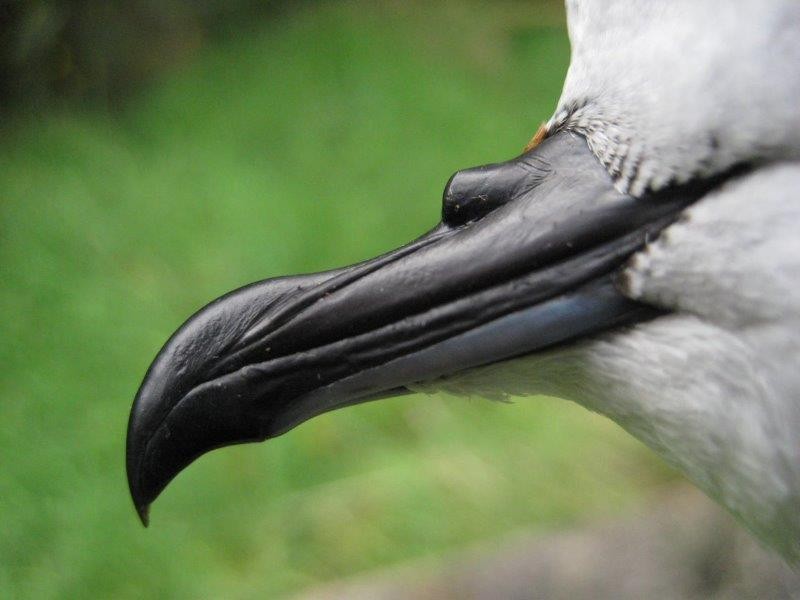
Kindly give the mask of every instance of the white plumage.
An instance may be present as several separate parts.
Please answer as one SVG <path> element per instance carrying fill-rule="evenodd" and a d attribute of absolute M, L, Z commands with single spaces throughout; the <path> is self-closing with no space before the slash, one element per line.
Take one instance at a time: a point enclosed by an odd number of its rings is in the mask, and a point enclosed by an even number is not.
<path fill-rule="evenodd" d="M 671 315 L 571 347 L 477 369 L 423 387 L 486 396 L 548 394 L 571 399 L 612 419 L 664 457 L 791 561 L 800 561 L 800 162 L 800 69 L 800 3 L 791 1 L 651 0 L 567 0 L 572 59 L 557 111 L 547 127 L 580 131 L 621 188 L 634 194 L 726 170 L 739 162 L 757 165 L 753 172 L 709 194 L 631 260 L 621 283 L 628 296 L 675 311 Z"/>
<path fill-rule="evenodd" d="M 592 150 L 617 179 L 619 187 L 638 195 L 648 188 L 656 189 L 673 182 L 684 182 L 697 175 L 706 175 L 723 170 L 740 161 L 800 158 L 800 3 L 787 0 L 567 0 L 567 8 L 572 57 L 559 104 L 548 126 L 574 130 L 586 135 Z"/>

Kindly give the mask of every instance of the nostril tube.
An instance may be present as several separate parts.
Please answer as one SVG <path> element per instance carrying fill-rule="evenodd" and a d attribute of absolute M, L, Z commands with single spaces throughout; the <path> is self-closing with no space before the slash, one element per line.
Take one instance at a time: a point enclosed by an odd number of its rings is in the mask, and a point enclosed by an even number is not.
<path fill-rule="evenodd" d="M 443 194 L 442 215 L 442 221 L 446 224 L 452 226 L 459 226 L 469 222 L 478 220 L 510 199 L 507 189 L 502 189 L 502 182 L 507 179 L 499 175 L 504 165 L 488 165 L 460 171 L 456 173 L 450 178 Z"/>
<path fill-rule="evenodd" d="M 535 187 L 541 180 L 545 167 L 532 161 L 529 155 L 523 155 L 506 162 L 481 166 L 456 172 L 447 183 L 443 195 L 442 222 L 450 226 L 458 226 L 478 220 L 502 205 Z"/>

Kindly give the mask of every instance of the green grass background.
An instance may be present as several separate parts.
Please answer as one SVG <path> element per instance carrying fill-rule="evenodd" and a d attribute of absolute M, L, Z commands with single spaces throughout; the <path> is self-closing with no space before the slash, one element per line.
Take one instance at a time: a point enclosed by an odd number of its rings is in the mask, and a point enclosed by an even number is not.
<path fill-rule="evenodd" d="M 32 113 L 7 122 L 0 133 L 0 309 L 0 598 L 259 598 L 287 594 L 311 585 L 415 558 L 435 564 L 444 553 L 477 541 L 495 540 L 518 528 L 552 529 L 624 511 L 671 477 L 645 450 L 604 420 L 563 401 L 535 398 L 508 405 L 478 400 L 412 395 L 326 414 L 269 443 L 230 448 L 210 454 L 179 476 L 153 507 L 151 528 L 140 527 L 127 493 L 124 469 L 124 440 L 129 405 L 147 366 L 166 337 L 193 311 L 227 290 L 268 276 L 325 269 L 373 256 L 418 235 L 438 221 L 440 191 L 453 170 L 514 156 L 553 109 L 569 58 L 560 5 L 517 2 L 367 2 L 324 3 L 290 12 L 203 50 L 195 60 L 143 91 L 120 112 L 74 108 Z"/>

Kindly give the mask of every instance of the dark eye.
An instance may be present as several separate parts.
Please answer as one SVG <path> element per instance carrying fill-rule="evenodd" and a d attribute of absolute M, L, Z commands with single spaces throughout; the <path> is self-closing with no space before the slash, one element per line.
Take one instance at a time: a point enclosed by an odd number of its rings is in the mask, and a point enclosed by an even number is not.
<path fill-rule="evenodd" d="M 510 161 L 471 168 L 456 172 L 450 179 L 444 190 L 442 210 L 442 223 L 453 227 L 479 220 L 497 208 L 532 189 L 541 181 L 546 172 L 536 164 L 528 153 Z"/>

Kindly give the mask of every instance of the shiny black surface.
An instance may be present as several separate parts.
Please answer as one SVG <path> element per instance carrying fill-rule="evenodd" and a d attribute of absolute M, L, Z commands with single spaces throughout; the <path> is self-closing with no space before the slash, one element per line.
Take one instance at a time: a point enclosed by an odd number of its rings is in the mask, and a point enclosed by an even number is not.
<path fill-rule="evenodd" d="M 526 154 L 508 162 L 461 171 L 452 177 L 444 193 L 441 224 L 415 241 L 375 259 L 330 272 L 268 280 L 237 290 L 209 304 L 185 323 L 165 345 L 150 368 L 134 402 L 128 429 L 127 464 L 130 489 L 137 509 L 146 523 L 147 507 L 174 476 L 201 454 L 221 446 L 270 438 L 324 411 L 403 392 L 405 385 L 542 349 L 658 315 L 656 310 L 628 300 L 616 292 L 611 279 L 620 265 L 711 185 L 676 188 L 650 198 L 636 199 L 618 192 L 581 137 L 562 132 Z"/>

